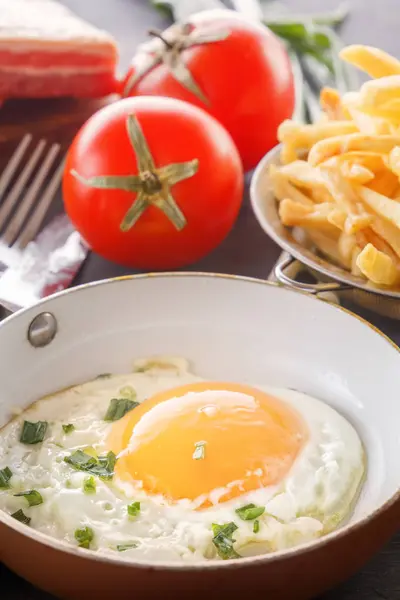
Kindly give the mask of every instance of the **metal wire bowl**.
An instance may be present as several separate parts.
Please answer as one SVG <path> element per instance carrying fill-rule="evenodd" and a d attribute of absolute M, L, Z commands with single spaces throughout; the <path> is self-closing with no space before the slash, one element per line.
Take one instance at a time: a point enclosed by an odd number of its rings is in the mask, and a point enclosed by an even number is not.
<path fill-rule="evenodd" d="M 299 230 L 286 227 L 281 223 L 278 212 L 278 204 L 273 193 L 268 171 L 271 165 L 279 165 L 280 147 L 278 146 L 265 156 L 257 168 L 253 176 L 250 193 L 252 207 L 258 221 L 263 229 L 287 254 L 277 265 L 275 271 L 276 280 L 289 287 L 302 290 L 314 295 L 323 295 L 327 293 L 334 293 L 340 301 L 349 301 L 363 308 L 380 315 L 400 320 L 400 291 L 388 290 L 374 287 L 363 279 L 352 274 L 326 257 L 321 255 L 315 245 L 304 236 L 299 235 Z M 306 269 L 319 281 L 315 284 L 303 283 L 296 280 L 294 275 L 301 269 Z"/>

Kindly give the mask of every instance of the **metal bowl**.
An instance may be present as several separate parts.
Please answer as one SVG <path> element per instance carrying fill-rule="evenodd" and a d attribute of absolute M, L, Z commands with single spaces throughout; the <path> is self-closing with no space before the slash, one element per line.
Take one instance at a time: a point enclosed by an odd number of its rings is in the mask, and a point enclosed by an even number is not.
<path fill-rule="evenodd" d="M 373 287 L 363 279 L 353 275 L 348 271 L 319 254 L 316 246 L 304 238 L 300 240 L 296 234 L 296 230 L 284 226 L 279 218 L 277 201 L 273 193 L 269 173 L 270 165 L 280 165 L 280 145 L 266 155 L 257 168 L 252 179 L 250 196 L 253 210 L 258 221 L 263 229 L 287 254 L 279 263 L 275 270 L 276 279 L 284 285 L 316 295 L 332 292 L 336 294 L 339 300 L 346 300 L 380 315 L 400 320 L 400 291 L 395 291 Z M 304 266 L 321 283 L 307 284 L 297 281 L 292 273 L 296 273 Z"/>

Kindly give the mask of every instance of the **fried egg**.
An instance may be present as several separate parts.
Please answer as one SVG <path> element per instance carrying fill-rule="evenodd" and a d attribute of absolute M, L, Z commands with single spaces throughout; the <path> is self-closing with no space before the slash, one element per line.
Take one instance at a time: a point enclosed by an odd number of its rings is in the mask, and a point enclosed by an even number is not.
<path fill-rule="evenodd" d="M 77 546 L 103 553 L 117 552 L 128 560 L 165 561 L 191 561 L 238 558 L 281 550 L 316 539 L 338 526 L 351 512 L 361 488 L 365 469 L 365 457 L 362 443 L 354 427 L 341 415 L 325 403 L 297 391 L 222 381 L 206 381 L 190 372 L 186 361 L 179 359 L 138 360 L 133 373 L 122 375 L 107 375 L 47 397 L 35 403 L 0 431 L 0 508 L 34 529 Z"/>

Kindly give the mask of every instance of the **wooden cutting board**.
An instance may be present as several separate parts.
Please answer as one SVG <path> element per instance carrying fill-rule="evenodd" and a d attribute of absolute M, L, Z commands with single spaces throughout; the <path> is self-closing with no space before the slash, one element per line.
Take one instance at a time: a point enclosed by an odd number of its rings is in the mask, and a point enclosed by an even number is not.
<path fill-rule="evenodd" d="M 5 102 L 0 109 L 0 168 L 7 162 L 14 148 L 26 133 L 32 133 L 35 141 L 43 138 L 51 142 L 58 142 L 66 149 L 79 129 L 88 118 L 97 110 L 115 100 L 114 95 L 103 99 L 83 99 L 79 100 L 69 99 L 35 100 L 10 100 Z"/>

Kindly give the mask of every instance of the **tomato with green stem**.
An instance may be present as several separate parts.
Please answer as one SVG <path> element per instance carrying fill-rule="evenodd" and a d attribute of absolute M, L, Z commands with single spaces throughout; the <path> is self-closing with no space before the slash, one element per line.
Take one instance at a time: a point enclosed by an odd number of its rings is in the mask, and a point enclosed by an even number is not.
<path fill-rule="evenodd" d="M 102 109 L 89 119 L 78 133 L 68 153 L 63 182 L 63 192 L 66 211 L 74 225 L 91 248 L 105 258 L 123 265 L 144 269 L 158 269 L 177 268 L 193 263 L 212 251 L 227 235 L 235 222 L 242 202 L 243 186 L 243 172 L 238 152 L 229 134 L 215 119 L 197 107 L 175 99 L 152 97 L 121 100 Z"/>
<path fill-rule="evenodd" d="M 282 42 L 266 27 L 232 11 L 216 10 L 199 13 L 191 17 L 183 24 L 175 24 L 164 32 L 150 31 L 153 39 L 140 47 L 122 84 L 121 91 L 122 96 L 156 95 L 172 97 L 187 101 L 204 109 L 220 121 L 231 135 L 240 153 L 245 171 L 254 168 L 261 159 L 277 142 L 277 130 L 282 121 L 292 117 L 295 104 L 295 85 L 290 59 Z"/>

